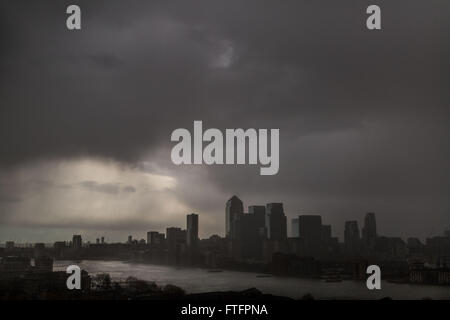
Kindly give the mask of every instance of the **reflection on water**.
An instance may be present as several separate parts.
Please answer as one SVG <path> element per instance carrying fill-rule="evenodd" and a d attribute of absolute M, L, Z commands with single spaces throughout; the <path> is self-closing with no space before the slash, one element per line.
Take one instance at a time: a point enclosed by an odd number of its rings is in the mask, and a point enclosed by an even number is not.
<path fill-rule="evenodd" d="M 278 277 L 260 277 L 255 273 L 233 271 L 209 272 L 205 269 L 195 268 L 181 268 L 168 266 L 133 263 L 118 261 L 103 261 L 86 260 L 82 261 L 54 261 L 54 271 L 63 271 L 68 265 L 76 264 L 93 275 L 100 273 L 109 273 L 114 280 L 123 280 L 130 276 L 149 281 L 153 281 L 159 285 L 172 284 L 180 287 L 191 293 L 218 291 L 237 291 L 254 287 L 265 293 L 295 298 L 299 298 L 308 293 L 319 299 L 377 299 L 389 296 L 395 299 L 420 299 L 424 298 L 441 299 L 450 299 L 450 288 L 442 286 L 425 286 L 382 282 L 382 290 L 368 290 L 364 282 L 348 281 L 333 283 L 323 282 L 319 280 Z"/>

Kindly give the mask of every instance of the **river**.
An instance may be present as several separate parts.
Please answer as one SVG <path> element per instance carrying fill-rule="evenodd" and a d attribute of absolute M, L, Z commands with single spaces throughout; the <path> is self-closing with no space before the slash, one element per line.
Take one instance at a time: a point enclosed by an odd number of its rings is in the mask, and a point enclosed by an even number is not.
<path fill-rule="evenodd" d="M 364 282 L 347 280 L 342 282 L 329 283 L 314 279 L 304 279 L 288 277 L 257 277 L 257 273 L 234 271 L 210 272 L 206 269 L 185 267 L 181 268 L 170 266 L 135 263 L 120 261 L 86 260 L 76 262 L 59 260 L 54 262 L 54 271 L 64 271 L 68 265 L 74 264 L 94 275 L 100 273 L 109 273 L 113 280 L 125 280 L 129 275 L 142 280 L 153 281 L 159 285 L 171 284 L 181 287 L 188 293 L 196 293 L 216 291 L 239 291 L 254 287 L 265 293 L 294 298 L 300 298 L 305 294 L 310 293 L 317 299 L 379 299 L 385 297 L 390 297 L 394 299 L 421 299 L 426 298 L 450 300 L 450 287 L 426 285 L 398 284 L 382 281 L 382 290 L 368 290 Z"/>

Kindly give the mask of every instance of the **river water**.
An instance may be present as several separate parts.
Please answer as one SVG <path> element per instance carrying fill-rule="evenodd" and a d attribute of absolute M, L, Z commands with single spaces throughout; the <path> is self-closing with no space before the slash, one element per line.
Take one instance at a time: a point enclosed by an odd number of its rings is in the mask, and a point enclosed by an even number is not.
<path fill-rule="evenodd" d="M 171 284 L 181 287 L 188 293 L 196 293 L 216 291 L 239 291 L 254 287 L 265 293 L 296 298 L 300 298 L 305 294 L 310 293 L 317 299 L 379 299 L 387 296 L 396 299 L 421 299 L 426 298 L 450 300 L 450 287 L 425 285 L 398 284 L 382 281 L 382 290 L 368 290 L 364 282 L 360 282 L 348 280 L 343 282 L 329 283 L 314 279 L 304 279 L 285 277 L 257 277 L 257 273 L 234 271 L 210 272 L 206 269 L 196 268 L 182 268 L 170 266 L 135 263 L 120 261 L 86 260 L 80 261 L 60 261 L 54 262 L 54 271 L 63 271 L 68 266 L 74 264 L 94 275 L 100 273 L 109 273 L 113 280 L 125 280 L 129 275 L 142 280 L 153 281 L 159 285 Z"/>

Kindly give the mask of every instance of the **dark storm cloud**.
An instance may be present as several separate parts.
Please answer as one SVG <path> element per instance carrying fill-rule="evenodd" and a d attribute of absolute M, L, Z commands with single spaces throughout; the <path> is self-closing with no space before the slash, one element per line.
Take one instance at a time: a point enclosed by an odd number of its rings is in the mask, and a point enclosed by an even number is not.
<path fill-rule="evenodd" d="M 131 161 L 158 144 L 167 144 L 167 136 L 174 127 L 188 124 L 187 119 L 207 119 L 212 126 L 223 127 L 232 125 L 280 127 L 287 134 L 299 135 L 314 131 L 324 131 L 361 126 L 361 122 L 372 117 L 384 117 L 397 113 L 448 114 L 438 108 L 446 107 L 447 97 L 439 99 L 449 84 L 442 67 L 448 66 L 448 22 L 440 19 L 442 7 L 421 1 L 409 2 L 407 11 L 404 3 L 382 4 L 384 32 L 370 33 L 364 28 L 365 3 L 352 1 L 336 2 L 319 1 L 314 4 L 296 1 L 281 6 L 275 2 L 269 2 L 201 1 L 197 4 L 180 2 L 134 1 L 125 5 L 123 1 L 81 2 L 83 17 L 83 31 L 70 33 L 64 29 L 64 3 L 54 5 L 38 2 L 28 5 L 10 1 L 3 4 L 4 28 L 6 57 L 1 63 L 11 76 L 2 78 L 3 97 L 2 118 L 2 162 L 13 162 L 39 156 L 81 153 L 95 153 Z M 230 68 L 213 70 L 209 67 L 215 55 L 219 55 L 224 40 L 235 49 L 236 61 Z"/>
<path fill-rule="evenodd" d="M 201 177 L 191 176 L 200 189 L 190 188 L 192 183 L 182 181 L 176 194 L 196 209 L 210 211 L 215 205 L 200 187 L 212 184 L 223 194 L 238 193 L 252 202 L 284 201 L 293 216 L 300 209 L 323 210 L 331 220 L 331 212 L 337 212 L 339 221 L 350 212 L 381 209 L 387 224 L 393 225 L 401 218 L 411 216 L 403 230 L 418 230 L 423 211 L 430 209 L 430 220 L 448 222 L 450 179 L 449 157 L 450 83 L 450 25 L 448 1 L 377 1 L 382 10 L 382 31 L 370 32 L 365 27 L 367 1 L 271 1 L 209 1 L 77 1 L 82 9 L 82 31 L 68 32 L 65 27 L 67 1 L 3 1 L 0 5 L 0 35 L 3 43 L 0 52 L 0 163 L 6 167 L 43 158 L 89 155 L 108 157 L 133 164 L 161 149 L 167 152 L 160 165 L 181 175 L 185 167 L 176 168 L 170 162 L 170 132 L 179 127 L 191 128 L 193 120 L 203 120 L 205 127 L 230 128 L 237 127 L 280 128 L 280 173 L 272 177 L 261 177 L 254 167 L 210 167 Z M 90 182 L 88 189 L 119 192 L 121 188 L 111 188 Z"/>

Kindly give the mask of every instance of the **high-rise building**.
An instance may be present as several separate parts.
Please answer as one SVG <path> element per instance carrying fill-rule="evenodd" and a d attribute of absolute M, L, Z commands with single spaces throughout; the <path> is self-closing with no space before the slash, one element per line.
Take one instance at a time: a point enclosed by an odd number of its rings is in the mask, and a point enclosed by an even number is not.
<path fill-rule="evenodd" d="M 351 254 L 355 254 L 359 253 L 360 249 L 360 234 L 357 221 L 346 221 L 345 223 L 344 238 L 345 250 L 346 248 L 347 253 Z"/>
<path fill-rule="evenodd" d="M 266 222 L 267 236 L 269 240 L 283 241 L 287 239 L 287 222 L 282 203 L 269 203 L 266 207 Z"/>
<path fill-rule="evenodd" d="M 266 237 L 267 236 L 266 223 L 266 207 L 263 205 L 254 205 L 248 207 L 248 213 L 253 215 L 252 221 L 253 227 L 256 231 L 258 235 L 259 240 Z"/>
<path fill-rule="evenodd" d="M 199 221 L 198 219 L 198 215 L 194 213 L 187 215 L 187 243 L 187 247 L 192 249 L 196 249 L 198 245 L 199 238 L 198 237 L 198 229 L 199 231 L 198 225 Z"/>
<path fill-rule="evenodd" d="M 178 242 L 185 242 L 186 240 L 186 230 L 176 227 L 170 227 L 166 229 L 167 240 L 169 243 Z"/>
<path fill-rule="evenodd" d="M 237 222 L 243 213 L 243 203 L 237 196 L 233 196 L 226 202 L 226 237 L 233 239 L 237 239 Z"/>
<path fill-rule="evenodd" d="M 165 237 L 164 233 L 160 233 L 156 231 L 149 231 L 151 232 L 147 232 L 147 244 L 149 245 L 156 246 L 161 245 L 164 243 Z"/>
<path fill-rule="evenodd" d="M 266 207 L 263 205 L 253 205 L 248 207 L 248 213 L 254 215 L 254 222 L 257 226 L 258 229 L 260 233 L 263 233 L 263 229 L 265 229 L 265 223 Z"/>
<path fill-rule="evenodd" d="M 321 236 L 321 240 L 323 244 L 329 244 L 331 241 L 332 236 L 331 225 L 322 225 L 321 227 L 322 231 Z"/>
<path fill-rule="evenodd" d="M 316 256 L 321 253 L 322 243 L 322 221 L 321 216 L 317 215 L 301 215 L 298 217 L 299 233 L 299 237 L 302 239 L 304 248 L 304 254 L 311 256 Z"/>
<path fill-rule="evenodd" d="M 167 248 L 168 250 L 168 258 L 170 263 L 174 263 L 179 264 L 181 261 L 181 254 L 184 247 L 186 243 L 186 230 L 182 230 L 181 228 L 174 227 L 170 227 L 166 229 Z"/>
<path fill-rule="evenodd" d="M 233 244 L 234 245 L 239 247 L 235 253 L 235 257 L 245 259 L 258 260 L 262 259 L 263 240 L 266 238 L 265 217 L 266 207 L 255 205 L 253 206 L 249 206 L 249 212 L 239 216 L 236 226 L 237 230 L 237 237 Z"/>
<path fill-rule="evenodd" d="M 261 205 L 252 205 L 248 207 L 248 213 L 259 215 L 265 215 L 266 207 L 267 206 Z"/>
<path fill-rule="evenodd" d="M 298 238 L 299 236 L 299 219 L 297 218 L 295 218 L 291 220 L 291 236 L 294 238 Z"/>
<path fill-rule="evenodd" d="M 72 246 L 74 249 L 78 249 L 82 248 L 82 239 L 81 235 L 73 235 Z"/>
<path fill-rule="evenodd" d="M 364 226 L 362 229 L 362 237 L 365 249 L 370 252 L 374 251 L 376 243 L 377 236 L 377 232 L 376 223 L 375 213 L 370 212 L 366 214 L 364 222 Z"/>

